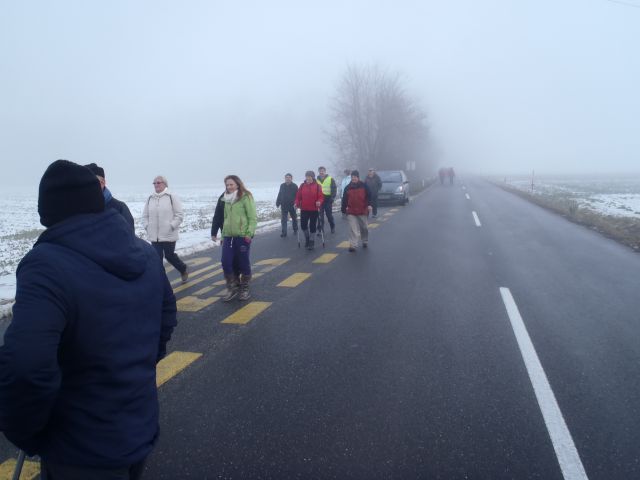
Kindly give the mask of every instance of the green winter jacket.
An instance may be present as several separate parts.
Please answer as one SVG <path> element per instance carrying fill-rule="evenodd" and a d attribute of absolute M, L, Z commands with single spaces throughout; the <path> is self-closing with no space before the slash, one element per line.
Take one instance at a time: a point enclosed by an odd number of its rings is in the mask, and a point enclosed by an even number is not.
<path fill-rule="evenodd" d="M 225 202 L 224 207 L 224 222 L 222 232 L 222 237 L 253 237 L 257 226 L 257 216 L 255 203 L 251 195 L 246 194 L 232 204 Z"/>

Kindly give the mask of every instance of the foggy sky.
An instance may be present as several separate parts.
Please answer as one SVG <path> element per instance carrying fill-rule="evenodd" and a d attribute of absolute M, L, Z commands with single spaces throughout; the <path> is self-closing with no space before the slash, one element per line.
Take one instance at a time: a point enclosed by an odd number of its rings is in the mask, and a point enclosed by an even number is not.
<path fill-rule="evenodd" d="M 0 185 L 35 184 L 48 164 L 59 157 L 82 163 L 96 162 L 106 169 L 108 184 L 149 184 L 154 175 L 163 174 L 173 183 L 222 183 L 222 176 L 233 172 L 248 180 L 278 180 L 288 170 L 297 178 L 307 169 L 331 164 L 332 156 L 321 131 L 327 126 L 329 100 L 347 64 L 374 64 L 402 73 L 410 92 L 420 98 L 429 117 L 433 154 L 439 155 L 439 162 L 464 171 L 505 174 L 536 171 L 541 173 L 640 172 L 640 7 L 640 0 L 621 3 L 605 0 L 332 1 L 313 2 L 184 0 L 35 1 L 1 0 L 0 11 Z"/>

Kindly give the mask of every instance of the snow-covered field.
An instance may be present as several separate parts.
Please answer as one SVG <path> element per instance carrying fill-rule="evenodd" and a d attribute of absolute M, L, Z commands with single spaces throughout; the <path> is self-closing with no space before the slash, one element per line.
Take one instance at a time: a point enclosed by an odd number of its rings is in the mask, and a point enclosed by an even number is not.
<path fill-rule="evenodd" d="M 531 177 L 507 177 L 506 181 L 508 185 L 536 194 L 562 198 L 575 201 L 579 208 L 587 208 L 599 214 L 640 218 L 640 175 L 620 177 L 616 176 L 554 177 L 534 177 L 532 190 Z"/>
<path fill-rule="evenodd" d="M 8 313 L 11 301 L 15 295 L 15 271 L 20 260 L 29 251 L 43 229 L 39 222 L 37 210 L 37 184 L 32 189 L 5 187 L 0 192 L 0 317 Z M 221 186 L 195 185 L 172 185 L 171 191 L 182 200 L 185 217 L 180 229 L 180 239 L 177 244 L 177 252 L 184 255 L 209 248 L 213 245 L 210 239 L 210 229 L 215 203 L 222 190 Z M 259 229 L 277 228 L 279 224 L 279 210 L 274 205 L 280 183 L 272 182 L 251 182 L 246 185 L 255 197 L 258 213 Z M 111 189 L 114 197 L 127 203 L 136 222 L 136 233 L 144 239 L 144 231 L 141 220 L 144 204 L 151 192 L 139 187 L 120 188 L 115 186 Z"/>

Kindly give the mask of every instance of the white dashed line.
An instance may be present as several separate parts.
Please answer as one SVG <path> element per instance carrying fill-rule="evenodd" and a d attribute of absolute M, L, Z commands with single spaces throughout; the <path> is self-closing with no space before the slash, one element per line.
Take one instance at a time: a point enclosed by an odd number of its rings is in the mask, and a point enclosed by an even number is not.
<path fill-rule="evenodd" d="M 477 227 L 481 227 L 481 223 L 477 214 L 474 210 L 472 213 L 475 223 Z"/>
<path fill-rule="evenodd" d="M 553 445 L 563 476 L 564 480 L 588 480 L 587 476 L 572 438 L 555 397 L 520 314 L 509 288 L 500 287 L 500 292 L 507 312 L 523 359 L 539 405 L 542 415 Z"/>

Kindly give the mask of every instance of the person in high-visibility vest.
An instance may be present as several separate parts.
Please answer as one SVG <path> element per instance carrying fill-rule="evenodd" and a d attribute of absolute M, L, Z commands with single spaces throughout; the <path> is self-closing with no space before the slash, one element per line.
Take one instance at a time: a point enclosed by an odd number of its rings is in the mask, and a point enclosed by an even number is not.
<path fill-rule="evenodd" d="M 330 227 L 331 233 L 335 233 L 335 223 L 332 212 L 333 202 L 337 193 L 337 187 L 334 179 L 326 173 L 326 168 L 322 166 L 318 168 L 317 183 L 322 187 L 322 191 L 324 198 L 321 211 L 320 210 L 319 221 L 320 227 L 324 230 L 324 215 L 326 214 Z"/>

